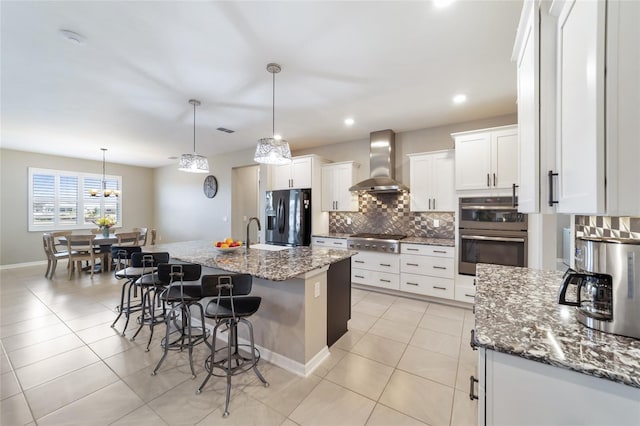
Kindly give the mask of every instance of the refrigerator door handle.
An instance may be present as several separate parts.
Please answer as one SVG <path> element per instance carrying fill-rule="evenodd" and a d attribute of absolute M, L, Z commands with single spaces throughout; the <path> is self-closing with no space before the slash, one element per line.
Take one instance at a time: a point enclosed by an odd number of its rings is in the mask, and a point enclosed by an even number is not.
<path fill-rule="evenodd" d="M 278 230 L 281 235 L 284 231 L 285 227 L 285 222 L 284 201 L 283 199 L 279 199 L 278 204 L 277 214 Z"/>

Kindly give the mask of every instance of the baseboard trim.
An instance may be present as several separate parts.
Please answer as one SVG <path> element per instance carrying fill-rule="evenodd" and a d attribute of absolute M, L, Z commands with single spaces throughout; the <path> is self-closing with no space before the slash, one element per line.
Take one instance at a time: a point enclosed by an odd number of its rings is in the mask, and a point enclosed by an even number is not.
<path fill-rule="evenodd" d="M 33 262 L 28 262 L 15 264 L 1 265 L 0 266 L 0 270 L 28 267 L 34 266 L 45 265 L 47 264 L 47 261 L 35 261 Z"/>

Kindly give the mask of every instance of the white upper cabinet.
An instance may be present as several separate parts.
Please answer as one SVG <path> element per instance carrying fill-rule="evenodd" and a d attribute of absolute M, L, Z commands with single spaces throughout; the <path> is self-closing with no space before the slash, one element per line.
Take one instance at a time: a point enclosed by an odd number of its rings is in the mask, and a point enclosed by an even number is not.
<path fill-rule="evenodd" d="M 280 165 L 274 165 L 270 166 L 270 177 L 271 181 L 270 190 L 312 188 L 312 157 L 302 157 L 294 157 L 290 164 Z"/>
<path fill-rule="evenodd" d="M 557 67 L 558 80 L 557 97 L 557 190 L 555 196 L 558 211 L 568 213 L 623 215 L 640 215 L 640 170 L 640 144 L 637 139 L 640 131 L 640 35 L 638 24 L 640 20 L 640 1 L 599 1 L 568 1 L 552 10 L 558 18 L 557 27 L 558 58 Z"/>
<path fill-rule="evenodd" d="M 411 211 L 454 211 L 456 208 L 454 178 L 454 150 L 447 150 L 428 153 L 410 154 L 410 207 Z"/>
<path fill-rule="evenodd" d="M 359 166 L 356 162 L 349 161 L 345 162 L 326 164 L 322 166 L 322 211 L 358 211 L 358 196 L 356 192 L 349 191 L 349 189 L 357 180 L 357 173 Z"/>
<path fill-rule="evenodd" d="M 455 189 L 460 190 L 476 190 L 509 189 L 518 182 L 518 135 L 517 126 L 506 126 L 502 127 L 452 134 L 455 140 Z"/>

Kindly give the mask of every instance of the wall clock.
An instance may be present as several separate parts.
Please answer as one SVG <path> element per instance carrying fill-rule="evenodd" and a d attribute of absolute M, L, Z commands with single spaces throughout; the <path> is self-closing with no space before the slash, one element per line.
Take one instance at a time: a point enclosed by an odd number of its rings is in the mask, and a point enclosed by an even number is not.
<path fill-rule="evenodd" d="M 218 185 L 216 177 L 212 175 L 210 175 L 205 178 L 203 185 L 203 191 L 206 197 L 209 198 L 214 198 L 217 193 L 218 189 Z"/>

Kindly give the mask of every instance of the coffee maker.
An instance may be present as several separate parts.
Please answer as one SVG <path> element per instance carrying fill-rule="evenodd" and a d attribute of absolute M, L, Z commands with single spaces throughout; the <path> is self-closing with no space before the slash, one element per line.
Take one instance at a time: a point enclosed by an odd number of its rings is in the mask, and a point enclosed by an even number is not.
<path fill-rule="evenodd" d="M 568 271 L 561 286 L 559 294 L 559 303 L 576 307 L 576 317 L 579 322 L 591 328 L 606 332 L 640 339 L 640 240 L 601 237 L 580 237 L 576 239 L 575 264 L 576 271 Z M 576 286 L 575 300 L 569 300 L 566 295 L 570 285 Z"/>

